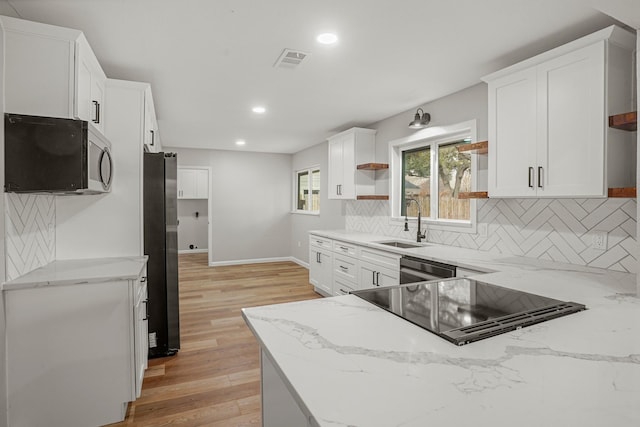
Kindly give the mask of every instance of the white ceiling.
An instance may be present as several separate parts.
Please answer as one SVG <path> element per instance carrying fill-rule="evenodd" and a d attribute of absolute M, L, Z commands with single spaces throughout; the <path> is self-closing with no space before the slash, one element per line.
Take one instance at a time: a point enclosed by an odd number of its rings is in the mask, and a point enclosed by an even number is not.
<path fill-rule="evenodd" d="M 163 146 L 237 150 L 235 139 L 244 139 L 248 143 L 241 150 L 283 153 L 292 153 L 323 141 L 327 136 L 355 125 L 365 126 L 480 82 L 481 76 L 616 22 L 590 7 L 590 0 L 189 0 L 7 0 L 0 0 L 0 12 L 27 19 L 83 30 L 109 78 L 151 82 Z M 310 52 L 310 56 L 294 71 L 272 67 L 284 47 Z M 336 46 L 321 46 L 315 40 L 316 34 L 329 30 L 336 32 L 340 39 Z M 260 117 L 250 110 L 256 104 L 266 105 L 268 112 Z"/>

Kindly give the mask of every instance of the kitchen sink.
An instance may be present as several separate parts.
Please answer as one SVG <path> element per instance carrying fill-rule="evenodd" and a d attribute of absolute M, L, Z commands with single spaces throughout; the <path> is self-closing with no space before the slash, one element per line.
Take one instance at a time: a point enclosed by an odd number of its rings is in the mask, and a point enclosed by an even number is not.
<path fill-rule="evenodd" d="M 404 241 L 386 241 L 382 242 L 374 242 L 376 243 L 384 245 L 389 246 L 400 248 L 415 248 L 427 246 L 427 245 L 420 243 L 412 243 Z"/>

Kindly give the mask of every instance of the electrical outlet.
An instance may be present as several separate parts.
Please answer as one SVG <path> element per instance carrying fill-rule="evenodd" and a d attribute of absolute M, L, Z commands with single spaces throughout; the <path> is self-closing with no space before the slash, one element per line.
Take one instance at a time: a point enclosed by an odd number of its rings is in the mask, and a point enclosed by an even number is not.
<path fill-rule="evenodd" d="M 480 237 L 487 237 L 488 235 L 488 224 L 486 223 L 478 223 L 477 227 L 477 231 Z"/>
<path fill-rule="evenodd" d="M 605 231 L 595 231 L 592 235 L 592 248 L 598 250 L 606 250 L 607 248 L 607 232 Z"/>

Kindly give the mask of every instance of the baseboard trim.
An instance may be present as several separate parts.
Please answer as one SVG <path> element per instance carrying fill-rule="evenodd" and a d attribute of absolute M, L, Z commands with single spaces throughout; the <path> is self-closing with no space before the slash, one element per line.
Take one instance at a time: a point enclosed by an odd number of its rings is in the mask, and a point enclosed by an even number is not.
<path fill-rule="evenodd" d="M 267 258 L 247 259 L 239 260 L 219 261 L 209 262 L 209 266 L 213 267 L 220 266 L 240 265 L 245 264 L 272 263 L 270 262 L 282 262 L 289 261 L 297 263 L 295 258 L 290 256 L 288 257 L 279 257 Z"/>
<path fill-rule="evenodd" d="M 295 257 L 290 257 L 290 260 L 295 263 L 307 269 L 309 269 L 309 264 Z"/>
<path fill-rule="evenodd" d="M 208 249 L 204 248 L 205 249 L 188 249 L 178 250 L 178 254 L 198 253 L 208 253 Z"/>

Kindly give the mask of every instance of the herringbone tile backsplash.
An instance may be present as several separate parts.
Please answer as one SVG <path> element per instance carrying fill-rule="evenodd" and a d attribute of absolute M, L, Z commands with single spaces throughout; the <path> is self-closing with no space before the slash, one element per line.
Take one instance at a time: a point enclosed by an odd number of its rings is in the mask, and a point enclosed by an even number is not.
<path fill-rule="evenodd" d="M 39 267 L 47 264 L 55 259 L 55 196 L 5 193 L 6 240 L 7 280 L 15 279 Z"/>
<path fill-rule="evenodd" d="M 515 255 L 636 273 L 638 252 L 636 237 L 636 199 L 611 198 L 607 199 L 490 199 L 477 201 L 477 222 L 487 224 L 488 232 L 486 238 L 476 234 L 428 229 L 427 241 L 509 255 Z M 415 226 L 410 227 L 412 231 L 404 233 L 403 226 L 390 223 L 390 210 L 388 201 L 348 201 L 346 207 L 346 229 L 412 239 L 415 232 Z M 594 231 L 606 231 L 608 235 L 607 250 L 596 250 L 591 247 Z"/>

